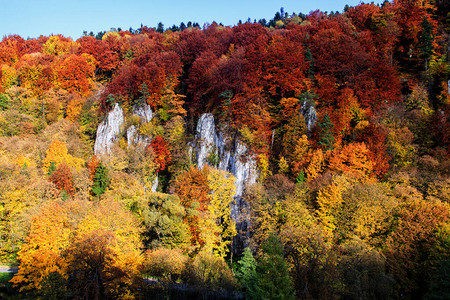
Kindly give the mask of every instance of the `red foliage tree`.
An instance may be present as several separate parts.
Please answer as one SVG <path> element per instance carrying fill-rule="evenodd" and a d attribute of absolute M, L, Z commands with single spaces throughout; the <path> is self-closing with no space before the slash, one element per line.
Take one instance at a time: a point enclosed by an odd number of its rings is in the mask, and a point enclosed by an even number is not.
<path fill-rule="evenodd" d="M 96 155 L 93 155 L 91 159 L 92 160 L 88 162 L 89 178 L 92 182 L 93 181 L 95 174 L 97 166 L 100 164 L 100 161 Z"/>
<path fill-rule="evenodd" d="M 162 137 L 158 135 L 152 141 L 150 146 L 153 150 L 155 154 L 155 159 L 158 164 L 158 168 L 157 171 L 161 171 L 165 169 L 166 168 L 168 163 L 170 163 L 171 159 L 171 155 L 168 144 Z"/>
<path fill-rule="evenodd" d="M 387 149 L 386 144 L 386 134 L 382 127 L 376 125 L 371 123 L 366 127 L 358 134 L 357 139 L 360 142 L 364 142 L 367 146 L 370 151 L 369 154 L 371 160 L 374 164 L 373 169 L 375 174 L 379 177 L 381 177 L 387 173 L 389 167 L 389 163 L 390 157 L 386 152 Z"/>
<path fill-rule="evenodd" d="M 95 59 L 97 63 L 96 66 L 97 69 L 104 72 L 110 72 L 114 70 L 118 67 L 119 63 L 119 58 L 116 52 L 111 49 L 108 49 L 106 43 L 93 37 L 89 36 L 85 36 L 77 40 L 80 45 L 78 52 L 79 54 L 86 53 L 92 55 Z"/>
<path fill-rule="evenodd" d="M 264 75 L 264 84 L 269 94 L 273 96 L 274 95 L 279 94 L 283 97 L 288 93 L 293 96 L 299 95 L 304 89 L 304 85 L 305 73 L 307 69 L 307 65 L 305 60 L 305 56 L 302 45 L 297 41 L 295 41 L 286 36 L 281 33 L 277 34 L 273 34 L 268 46 L 268 53 L 263 65 Z"/>
<path fill-rule="evenodd" d="M 73 196 L 75 190 L 74 186 L 71 172 L 69 167 L 64 163 L 58 165 L 55 171 L 50 175 L 49 180 L 56 185 L 56 186 L 60 191 L 64 191 L 68 194 L 72 196 Z"/>
<path fill-rule="evenodd" d="M 90 62 L 87 61 L 85 57 L 76 55 L 69 55 L 62 63 L 58 65 L 56 72 L 57 76 L 57 82 L 60 87 L 70 92 L 74 92 L 80 95 L 85 96 L 90 92 L 91 82 L 92 78 L 94 74 L 94 65 Z"/>
<path fill-rule="evenodd" d="M 191 214 L 186 217 L 184 221 L 189 227 L 191 234 L 191 245 L 201 245 L 205 242 L 200 239 L 199 218 L 202 218 L 201 214 L 205 212 L 210 202 L 210 195 L 209 193 L 210 189 L 208 185 L 207 175 L 205 171 L 199 170 L 192 166 L 191 168 L 178 176 L 175 182 L 175 192 L 179 197 L 183 206 L 189 209 L 196 209 L 199 214 Z"/>
<path fill-rule="evenodd" d="M 142 97 L 146 97 L 145 101 L 154 108 L 158 107 L 161 103 L 161 97 L 167 84 L 178 83 L 178 77 L 181 72 L 181 63 L 177 54 L 172 51 L 167 52 L 155 53 L 148 53 L 142 56 L 134 58 L 131 62 L 123 66 L 119 69 L 111 82 L 108 86 L 107 91 L 104 95 L 103 106 L 106 107 L 105 99 L 108 95 L 113 94 L 121 97 L 126 103 L 131 104 L 136 100 Z M 142 91 L 145 84 L 145 92 Z"/>

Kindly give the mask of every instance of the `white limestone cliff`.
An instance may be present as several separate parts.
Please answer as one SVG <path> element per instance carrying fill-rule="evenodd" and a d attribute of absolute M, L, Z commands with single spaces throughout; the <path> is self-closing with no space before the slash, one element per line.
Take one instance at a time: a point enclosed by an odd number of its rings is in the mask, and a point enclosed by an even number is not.
<path fill-rule="evenodd" d="M 256 160 L 254 156 L 250 154 L 246 146 L 237 139 L 233 140 L 220 132 L 216 131 L 213 114 L 208 113 L 202 115 L 198 122 L 195 139 L 193 146 L 194 152 L 196 157 L 194 158 L 198 168 L 201 169 L 207 164 L 232 173 L 236 178 L 235 183 L 236 191 L 234 196 L 234 200 L 231 205 L 231 211 L 232 217 L 236 222 L 237 231 L 247 228 L 249 224 L 249 217 L 246 212 L 246 204 L 243 199 L 243 196 L 247 187 L 255 183 L 258 176 Z"/>
<path fill-rule="evenodd" d="M 307 100 L 305 100 L 304 102 L 303 100 L 301 111 L 300 111 L 303 116 L 305 120 L 305 124 L 308 132 L 310 132 L 315 125 L 317 121 L 317 116 L 316 111 L 313 105 Z"/>
<path fill-rule="evenodd" d="M 120 128 L 124 122 L 124 115 L 122 109 L 117 102 L 113 109 L 108 114 L 106 118 L 102 121 L 98 127 L 97 132 L 96 140 L 94 146 L 94 153 L 100 156 L 108 153 L 111 151 L 111 147 L 114 143 L 119 137 L 120 132 Z"/>

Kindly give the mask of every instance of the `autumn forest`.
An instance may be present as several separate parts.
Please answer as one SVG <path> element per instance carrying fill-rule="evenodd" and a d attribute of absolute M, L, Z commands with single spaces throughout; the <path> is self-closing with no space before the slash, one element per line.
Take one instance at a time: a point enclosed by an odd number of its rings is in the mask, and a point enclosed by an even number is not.
<path fill-rule="evenodd" d="M 164 25 L 87 33 L 77 40 L 59 35 L 25 39 L 17 35 L 4 36 L 0 43 L 0 265 L 18 267 L 17 273 L 0 273 L 0 298 L 24 299 L 450 299 L 450 5 L 446 0 L 395 0 L 381 4 L 362 4 L 336 12 L 290 13 L 280 9 L 271 20 L 248 20 L 235 25 L 184 23 L 164 30 Z"/>

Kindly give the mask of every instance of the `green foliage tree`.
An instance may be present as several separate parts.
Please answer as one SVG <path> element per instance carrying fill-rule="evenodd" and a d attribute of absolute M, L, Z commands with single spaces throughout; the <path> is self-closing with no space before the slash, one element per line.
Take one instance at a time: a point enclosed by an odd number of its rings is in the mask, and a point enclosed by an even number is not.
<path fill-rule="evenodd" d="M 147 247 L 154 249 L 160 247 L 171 249 L 177 248 L 186 250 L 189 244 L 190 237 L 188 225 L 183 221 L 187 214 L 186 209 L 181 205 L 179 196 L 160 193 L 151 193 L 146 199 L 144 203 L 145 206 L 139 208 L 146 228 L 144 235 L 146 241 Z"/>
<path fill-rule="evenodd" d="M 283 246 L 279 238 L 272 232 L 262 246 L 262 252 L 258 259 L 258 263 L 256 269 L 258 282 L 256 288 L 256 298 L 263 299 L 295 299 L 295 294 L 292 281 L 290 277 L 288 267 L 284 259 Z"/>
<path fill-rule="evenodd" d="M 256 273 L 257 262 L 253 255 L 251 250 L 247 247 L 244 251 L 243 256 L 238 262 L 239 267 L 236 271 L 236 276 L 244 292 L 247 299 L 255 299 L 256 294 L 257 278 L 257 271 Z"/>
<path fill-rule="evenodd" d="M 321 122 L 317 123 L 320 128 L 319 140 L 319 144 L 324 147 L 324 150 L 331 150 L 334 148 L 334 144 L 335 140 L 333 134 L 333 129 L 334 125 L 332 124 L 329 116 L 327 112 L 323 118 Z"/>
<path fill-rule="evenodd" d="M 2 93 L 0 95 L 0 110 L 4 111 L 8 109 L 10 100 L 9 102 L 8 96 Z"/>
<path fill-rule="evenodd" d="M 163 33 L 164 31 L 164 26 L 162 22 L 159 22 L 157 26 L 157 27 L 156 31 L 160 33 Z"/>
<path fill-rule="evenodd" d="M 95 197 L 99 198 L 106 190 L 109 187 L 110 183 L 110 179 L 108 175 L 108 172 L 105 166 L 100 162 L 96 168 L 95 170 L 95 174 L 93 180 L 93 185 L 91 191 L 91 192 Z"/>
<path fill-rule="evenodd" d="M 429 70 L 428 69 L 428 62 L 430 58 L 433 54 L 434 49 L 433 44 L 434 40 L 433 31 L 433 26 L 425 16 L 422 19 L 422 21 L 421 25 L 422 29 L 419 33 L 418 38 L 418 45 L 420 53 L 421 58 L 425 61 L 425 71 Z"/>
<path fill-rule="evenodd" d="M 52 174 L 56 169 L 56 163 L 53 161 L 51 161 L 50 164 L 47 175 L 49 176 L 53 175 Z"/>

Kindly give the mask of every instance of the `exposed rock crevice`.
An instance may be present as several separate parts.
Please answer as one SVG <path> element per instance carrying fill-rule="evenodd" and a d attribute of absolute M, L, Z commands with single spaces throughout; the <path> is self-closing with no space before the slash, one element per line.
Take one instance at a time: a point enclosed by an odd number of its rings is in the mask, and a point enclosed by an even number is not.
<path fill-rule="evenodd" d="M 234 196 L 234 200 L 231 205 L 231 212 L 233 220 L 235 221 L 238 232 L 241 232 L 247 228 L 249 224 L 249 217 L 246 211 L 246 204 L 242 197 L 247 187 L 255 183 L 258 176 L 256 160 L 249 152 L 247 147 L 237 139 L 233 139 L 224 134 L 216 129 L 213 114 L 207 113 L 201 116 L 197 125 L 195 139 L 193 146 L 195 155 L 195 161 L 199 169 L 202 169 L 206 164 L 231 173 L 236 177 L 235 181 L 236 191 Z"/>
<path fill-rule="evenodd" d="M 123 110 L 117 102 L 113 109 L 108 114 L 106 118 L 102 121 L 98 127 L 97 131 L 96 140 L 94 146 L 94 154 L 101 156 L 110 153 L 111 147 L 117 140 L 119 138 L 121 126 L 122 126 L 124 122 L 124 117 Z"/>

